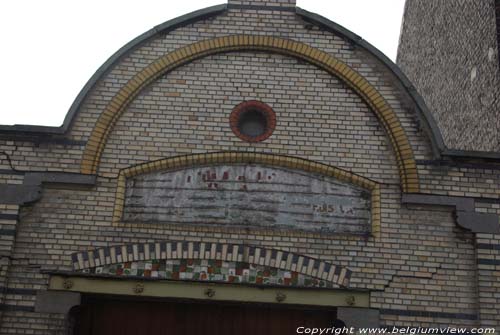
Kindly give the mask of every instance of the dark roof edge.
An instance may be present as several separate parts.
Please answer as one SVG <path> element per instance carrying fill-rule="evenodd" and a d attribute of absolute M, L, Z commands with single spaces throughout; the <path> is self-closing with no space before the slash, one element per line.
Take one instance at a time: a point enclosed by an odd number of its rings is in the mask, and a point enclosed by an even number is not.
<path fill-rule="evenodd" d="M 447 149 L 444 143 L 441 133 L 433 116 L 427 107 L 423 99 L 416 90 L 413 85 L 399 67 L 384 54 L 368 42 L 359 36 L 340 25 L 322 16 L 297 7 L 295 12 L 307 21 L 321 26 L 340 35 L 355 44 L 363 48 L 369 52 L 392 72 L 401 83 L 415 103 L 418 109 L 417 114 L 425 129 L 429 135 L 434 154 L 438 157 Z"/>
<path fill-rule="evenodd" d="M 157 34 L 167 32 L 208 17 L 218 15 L 227 9 L 227 4 L 221 4 L 198 10 L 175 18 L 156 26 L 132 40 L 122 47 L 103 63 L 88 81 L 76 97 L 66 115 L 62 125 L 58 127 L 48 126 L 22 125 L 0 125 L 0 134 L 10 134 L 34 136 L 35 135 L 61 135 L 67 132 L 75 117 L 81 105 L 90 91 L 101 78 L 109 71 L 116 62 L 142 43 Z"/>
<path fill-rule="evenodd" d="M 451 149 L 447 149 L 442 152 L 442 156 L 451 158 L 464 159 L 482 159 L 492 161 L 496 161 L 500 162 L 500 152 L 474 151 L 461 150 Z"/>
<path fill-rule="evenodd" d="M 0 125 L 0 134 L 2 135 L 6 134 L 19 135 L 24 135 L 34 137 L 32 136 L 47 135 L 61 135 L 65 133 L 67 127 L 61 126 L 58 127 L 52 126 L 34 125 L 16 124 L 14 125 Z"/>

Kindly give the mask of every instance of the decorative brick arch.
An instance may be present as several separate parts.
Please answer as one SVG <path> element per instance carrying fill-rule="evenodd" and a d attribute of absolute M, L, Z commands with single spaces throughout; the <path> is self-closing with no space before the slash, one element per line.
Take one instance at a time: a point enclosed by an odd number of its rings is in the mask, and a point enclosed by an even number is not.
<path fill-rule="evenodd" d="M 245 152 L 215 152 L 211 153 L 192 154 L 172 157 L 144 163 L 120 170 L 118 178 L 113 216 L 113 224 L 119 226 L 124 211 L 126 184 L 126 179 L 135 176 L 165 170 L 175 170 L 189 167 L 244 163 L 249 164 L 260 164 L 277 167 L 282 167 L 312 173 L 318 174 L 329 177 L 361 187 L 370 191 L 371 195 L 371 216 L 372 228 L 371 232 L 373 236 L 378 237 L 380 233 L 381 213 L 381 202 L 380 185 L 376 182 L 342 169 L 332 166 L 296 157 L 272 154 Z M 151 224 L 145 225 L 151 227 Z"/>
<path fill-rule="evenodd" d="M 97 173 L 99 162 L 109 135 L 117 121 L 125 109 L 141 91 L 145 87 L 162 75 L 174 69 L 195 59 L 213 54 L 241 50 L 259 50 L 283 54 L 299 58 L 311 63 L 338 77 L 361 96 L 366 103 L 370 106 L 384 127 L 393 146 L 398 165 L 402 189 L 405 192 L 419 192 L 419 179 L 415 160 L 412 149 L 406 134 L 396 114 L 390 105 L 369 81 L 356 71 L 332 55 L 300 42 L 269 36 L 243 35 L 231 35 L 197 42 L 178 49 L 159 58 L 137 74 L 124 85 L 109 103 L 98 119 L 87 143 L 81 163 L 81 173 L 88 174 L 93 174 Z"/>
<path fill-rule="evenodd" d="M 127 264 L 125 263 L 155 261 L 157 265 L 160 260 L 187 260 L 191 262 L 196 260 L 219 261 L 226 263 L 231 262 L 256 266 L 260 269 L 277 269 L 305 276 L 323 283 L 324 287 L 348 287 L 352 272 L 347 268 L 314 258 L 287 251 L 256 246 L 208 242 L 166 241 L 151 243 L 139 243 L 106 247 L 72 254 L 73 269 L 76 271 L 96 273 L 95 268 L 105 268 L 109 266 Z M 123 275 L 121 271 L 117 272 L 111 275 Z M 166 279 L 159 276 L 156 279 Z M 291 282 L 286 286 L 293 286 Z M 110 275 L 109 273 L 103 273 L 103 275 Z M 144 275 L 143 271 L 140 276 Z"/>

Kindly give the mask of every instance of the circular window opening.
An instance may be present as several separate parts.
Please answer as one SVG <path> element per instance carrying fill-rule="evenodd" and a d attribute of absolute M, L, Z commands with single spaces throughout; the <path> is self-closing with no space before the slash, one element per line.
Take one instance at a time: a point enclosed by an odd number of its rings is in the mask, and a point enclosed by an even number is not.
<path fill-rule="evenodd" d="M 267 139 L 272 133 L 275 127 L 276 120 L 274 111 L 267 105 L 259 101 L 251 100 L 253 101 L 246 101 L 236 106 L 233 110 L 230 117 L 230 124 L 232 129 L 236 136 L 245 141 L 250 142 L 258 142 Z"/>
<path fill-rule="evenodd" d="M 251 137 L 256 137 L 260 136 L 266 132 L 267 126 L 267 120 L 265 116 L 258 110 L 247 110 L 241 117 L 238 122 L 238 128 L 243 135 Z"/>

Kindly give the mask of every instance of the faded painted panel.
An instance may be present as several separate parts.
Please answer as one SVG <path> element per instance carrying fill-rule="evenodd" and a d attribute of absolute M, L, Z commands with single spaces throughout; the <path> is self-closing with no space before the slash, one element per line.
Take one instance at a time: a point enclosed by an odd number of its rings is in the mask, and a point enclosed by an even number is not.
<path fill-rule="evenodd" d="M 127 180 L 124 220 L 129 222 L 222 225 L 292 229 L 320 232 L 351 233 L 366 233 L 370 231 L 370 193 L 362 188 L 327 177 L 279 168 L 256 165 L 224 165 L 212 167 L 197 167 L 174 171 L 158 172 L 134 177 Z"/>

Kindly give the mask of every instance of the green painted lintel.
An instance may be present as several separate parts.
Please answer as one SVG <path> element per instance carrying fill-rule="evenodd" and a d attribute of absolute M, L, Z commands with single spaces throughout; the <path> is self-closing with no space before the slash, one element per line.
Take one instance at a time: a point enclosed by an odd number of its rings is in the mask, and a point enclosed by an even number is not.
<path fill-rule="evenodd" d="M 340 307 L 369 307 L 369 292 L 333 289 L 305 289 L 273 287 L 256 287 L 234 284 L 192 282 L 170 281 L 163 280 L 153 281 L 127 280 L 112 278 L 102 278 L 73 276 L 51 275 L 49 285 L 49 290 L 61 290 L 84 293 L 150 297 L 161 298 L 195 299 L 202 300 L 225 301 L 236 301 L 254 303 L 273 303 Z M 213 296 L 209 297 L 208 292 L 213 292 Z"/>

